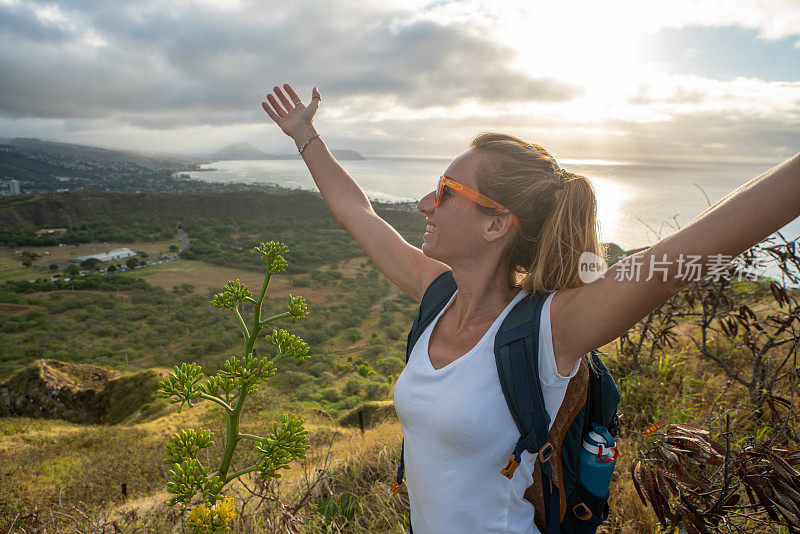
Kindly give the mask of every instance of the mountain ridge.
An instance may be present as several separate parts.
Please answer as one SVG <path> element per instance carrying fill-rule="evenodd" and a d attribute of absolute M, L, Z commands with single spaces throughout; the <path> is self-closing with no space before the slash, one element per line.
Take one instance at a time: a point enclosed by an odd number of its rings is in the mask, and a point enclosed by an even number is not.
<path fill-rule="evenodd" d="M 17 138 L 0 138 L 0 144 L 31 150 L 57 157 L 109 163 L 117 163 L 122 162 L 131 163 L 149 169 L 170 169 L 175 167 L 197 162 L 199 158 L 194 158 L 187 156 L 159 154 L 148 154 L 130 150 L 114 149 L 50 140 L 44 140 L 33 138 L 15 137 Z"/>
<path fill-rule="evenodd" d="M 299 156 L 295 154 L 273 154 L 262 151 L 250 143 L 245 142 L 241 142 L 224 147 L 208 156 L 208 158 L 214 161 L 235 160 L 276 160 L 295 159 Z M 356 151 L 341 149 L 331 149 L 331 153 L 339 160 L 365 160 L 366 158 Z"/>

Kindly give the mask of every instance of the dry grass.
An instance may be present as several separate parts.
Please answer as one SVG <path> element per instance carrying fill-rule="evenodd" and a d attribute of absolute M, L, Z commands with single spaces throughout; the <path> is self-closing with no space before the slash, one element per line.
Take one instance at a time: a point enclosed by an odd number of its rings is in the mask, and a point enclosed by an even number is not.
<path fill-rule="evenodd" d="M 174 410 L 148 423 L 101 427 L 31 419 L 0 419 L 0 532 L 7 532 L 12 521 L 39 532 L 99 532 L 102 525 L 112 532 L 115 521 L 123 532 L 181 532 L 182 516 L 174 509 L 166 506 L 166 469 L 160 462 L 165 443 L 180 428 L 211 428 L 215 434 L 215 445 L 208 455 L 213 459 L 220 453 L 224 420 L 216 404 L 202 401 L 178 414 Z M 320 412 L 289 403 L 275 390 L 263 388 L 253 396 L 242 419 L 242 431 L 263 435 L 263 428 L 284 411 L 299 413 L 305 420 L 313 446 L 310 458 L 293 466 L 278 483 L 259 489 L 253 476 L 225 491 L 236 498 L 238 518 L 233 523 L 234 532 L 271 533 L 286 532 L 283 521 L 293 517 L 300 532 L 405 533 L 408 503 L 404 490 L 397 498 L 388 499 L 400 452 L 400 425 L 394 420 L 364 431 L 340 427 Z M 728 380 L 715 365 L 694 356 L 688 338 L 684 338 L 664 355 L 675 366 L 665 373 L 644 361 L 643 368 L 625 377 L 626 387 L 621 406 L 626 421 L 620 441 L 620 457 L 611 487 L 611 516 L 600 532 L 653 533 L 661 531 L 652 509 L 643 505 L 632 484 L 629 468 L 643 444 L 639 431 L 660 419 L 712 425 L 712 432 L 721 430 L 720 416 L 727 411 L 735 418 L 739 438 L 757 430 L 742 387 L 728 385 Z M 131 272 L 165 288 L 190 282 L 198 292 L 237 276 L 255 290 L 263 279 L 260 273 L 221 268 L 190 260 Z M 293 291 L 285 277 L 276 277 L 270 286 L 275 294 L 282 295 Z M 252 444 L 243 442 L 238 466 L 243 468 L 252 457 Z M 298 290 L 312 299 L 337 292 L 336 287 L 320 291 Z M 363 259 L 356 259 L 341 268 L 349 276 L 358 270 Z M 119 483 L 124 475 L 128 481 L 128 501 L 122 504 Z M 302 500 L 302 506 L 286 517 L 280 505 L 294 506 Z M 616 343 L 601 348 L 609 355 L 616 353 Z M 614 360 L 609 357 L 609 366 L 614 374 Z M 692 328 L 681 325 L 682 332 L 689 333 Z M 364 339 L 353 346 L 367 346 Z M 38 516 L 30 516 L 38 505 Z"/>
<path fill-rule="evenodd" d="M 38 276 L 43 276 L 40 274 L 33 274 L 40 271 L 33 271 L 27 268 L 22 265 L 23 258 L 16 259 L 8 255 L 7 249 L 0 249 L 0 282 L 11 280 L 34 278 Z"/>
<path fill-rule="evenodd" d="M 152 285 L 162 287 L 167 290 L 171 291 L 173 287 L 185 284 L 192 284 L 195 293 L 205 293 L 211 288 L 221 288 L 226 281 L 238 279 L 249 287 L 254 293 L 259 291 L 264 279 L 264 272 L 222 267 L 195 260 L 181 260 L 177 262 L 170 262 L 122 273 L 123 276 L 130 276 L 143 279 Z M 277 298 L 289 294 L 301 293 L 309 300 L 313 302 L 319 302 L 328 297 L 336 294 L 337 288 L 329 287 L 314 289 L 293 287 L 287 277 L 281 276 L 275 276 L 270 279 L 269 293 Z"/>
<path fill-rule="evenodd" d="M 264 277 L 263 273 L 239 269 L 234 269 L 210 265 L 204 262 L 195 260 L 181 260 L 177 262 L 170 262 L 121 273 L 122 275 L 145 279 L 149 283 L 155 286 L 160 286 L 168 290 L 185 283 L 193 285 L 196 292 L 205 293 L 210 287 L 219 288 L 228 280 L 239 279 L 253 290 L 260 287 Z M 277 286 L 285 283 L 281 277 L 276 277 L 273 283 Z"/>
<path fill-rule="evenodd" d="M 284 475 L 279 484 L 270 484 L 260 497 L 255 497 L 241 484 L 232 484 L 225 493 L 235 497 L 238 517 L 231 526 L 236 533 L 270 533 L 285 532 L 282 518 L 293 518 L 300 532 L 405 533 L 408 504 L 405 490 L 398 497 L 388 498 L 399 456 L 400 428 L 398 422 L 386 422 L 363 432 L 337 426 L 320 412 L 287 405 L 277 393 L 260 391 L 254 398 L 257 407 L 243 418 L 244 431 L 257 432 L 283 410 L 299 412 L 305 420 L 313 447 L 309 459 L 297 463 Z M 41 500 L 39 519 L 43 525 L 48 512 L 59 520 L 50 523 L 49 532 L 73 532 L 80 527 L 89 532 L 100 532 L 91 526 L 105 523 L 110 530 L 114 521 L 126 532 L 180 532 L 183 518 L 177 511 L 164 505 L 169 496 L 164 490 L 166 481 L 153 485 L 150 491 L 129 491 L 129 500 L 122 504 L 117 486 L 113 488 L 115 499 L 84 504 L 59 493 L 58 488 L 69 484 L 66 478 L 87 475 L 75 471 L 76 454 L 92 448 L 91 443 L 75 450 L 80 440 L 66 439 L 66 435 L 88 435 L 101 429 L 56 421 L 5 419 L 0 424 L 6 435 L 0 437 L 0 450 L 10 465 L 21 465 L 28 482 L 14 481 L 16 489 L 44 497 L 42 486 L 50 487 L 49 498 Z M 661 531 L 652 510 L 642 504 L 632 484 L 628 468 L 639 453 L 641 442 L 637 429 L 629 427 L 619 441 L 621 453 L 611 488 L 611 516 L 600 532 L 655 533 Z M 147 462 L 157 462 L 169 436 L 180 427 L 209 427 L 220 437 L 222 416 L 215 404 L 202 402 L 180 414 L 172 412 L 154 421 L 118 428 L 137 440 L 136 459 L 148 471 Z M 701 413 L 707 413 L 716 395 L 725 390 L 726 382 L 717 376 L 709 376 Z M 133 453 L 122 443 L 107 452 L 105 462 L 117 465 L 116 455 Z M 290 516 L 283 515 L 281 504 L 293 507 L 307 494 L 304 504 Z M 244 481 L 251 491 L 257 491 L 258 485 L 251 476 Z M 46 447 L 49 455 L 45 457 L 33 451 Z M 30 462 L 47 463 L 48 467 L 32 467 Z M 157 454 L 144 455 L 141 450 L 152 448 Z M 7 517 L 0 530 L 7 529 L 12 517 Z M 63 443 L 54 448 L 51 443 Z"/>
<path fill-rule="evenodd" d="M 169 436 L 180 428 L 195 427 L 211 428 L 215 433 L 215 446 L 211 458 L 221 451 L 223 417 L 215 404 L 201 402 L 179 414 L 174 411 L 156 420 L 141 424 L 110 427 L 74 424 L 40 419 L 0 419 L 0 447 L 6 471 L 0 476 L 0 501 L 0 531 L 7 532 L 14 521 L 34 531 L 71 532 L 81 528 L 98 533 L 104 523 L 110 530 L 113 522 L 124 528 L 144 528 L 148 532 L 170 532 L 181 527 L 181 515 L 164 504 L 169 497 L 165 491 L 167 466 L 159 463 Z M 378 426 L 365 432 L 333 426 L 331 420 L 318 413 L 306 410 L 303 414 L 313 447 L 313 454 L 284 474 L 280 484 L 272 487 L 268 500 L 253 499 L 241 484 L 232 484 L 227 492 L 236 498 L 240 515 L 233 526 L 235 532 L 280 532 L 278 501 L 290 504 L 302 497 L 322 468 L 324 475 L 297 514 L 303 532 L 404 532 L 401 522 L 407 511 L 407 500 L 402 496 L 386 502 L 399 455 L 399 426 L 396 422 Z M 274 417 L 275 411 L 267 409 L 245 415 L 247 431 L 262 430 Z M 321 513 L 319 503 L 331 496 L 345 508 L 328 507 L 328 514 Z M 244 466 L 249 447 L 244 443 L 239 461 Z M 127 502 L 122 502 L 121 485 L 127 483 Z M 257 487 L 253 478 L 245 481 L 251 489 Z M 240 509 L 249 495 L 250 503 Z M 276 396 L 269 401 L 280 403 Z"/>

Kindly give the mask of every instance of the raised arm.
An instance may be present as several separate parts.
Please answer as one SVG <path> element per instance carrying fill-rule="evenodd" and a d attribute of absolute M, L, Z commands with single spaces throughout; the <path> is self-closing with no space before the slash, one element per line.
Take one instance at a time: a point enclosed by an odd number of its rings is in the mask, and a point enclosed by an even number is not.
<path fill-rule="evenodd" d="M 719 265 L 719 258 L 732 259 L 800 216 L 800 153 L 741 186 L 710 207 L 679 231 L 652 246 L 617 263 L 605 273 L 604 277 L 582 287 L 561 291 L 552 298 L 551 309 L 554 348 L 559 371 L 564 375 L 582 355 L 617 338 L 666 300 L 698 277 L 694 274 L 687 281 L 685 260 L 699 258 L 693 263 L 702 265 L 702 276 L 706 276 L 709 266 Z M 636 264 L 642 265 L 637 279 Z M 649 282 L 651 264 L 655 269 Z"/>
<path fill-rule="evenodd" d="M 312 92 L 312 99 L 308 107 L 304 106 L 299 97 L 289 84 L 285 84 L 286 95 L 278 86 L 267 98 L 268 102 L 262 102 L 263 109 L 287 135 L 293 138 L 299 149 L 304 147 L 301 154 L 320 192 L 337 220 L 349 232 L 371 260 L 394 284 L 418 301 L 431 281 L 442 272 L 448 269 L 446 265 L 425 255 L 421 250 L 411 245 L 392 227 L 375 213 L 365 193 L 334 158 L 316 131 L 312 122 L 321 98 L 316 86 Z"/>

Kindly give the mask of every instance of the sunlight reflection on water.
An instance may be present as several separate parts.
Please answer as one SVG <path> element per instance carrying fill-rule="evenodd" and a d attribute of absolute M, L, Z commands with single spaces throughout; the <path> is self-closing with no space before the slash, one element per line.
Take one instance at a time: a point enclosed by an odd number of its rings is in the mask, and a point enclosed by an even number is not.
<path fill-rule="evenodd" d="M 616 243 L 625 249 L 649 246 L 685 226 L 710 205 L 771 166 L 762 164 L 676 163 L 648 163 L 564 160 L 564 168 L 585 175 L 592 182 L 598 201 L 598 216 L 602 240 Z M 439 176 L 445 171 L 451 160 L 444 157 L 368 155 L 366 160 L 340 162 L 373 201 L 400 202 L 416 201 L 434 189 Z M 213 162 L 204 166 L 215 170 L 188 172 L 191 178 L 208 181 L 273 184 L 284 187 L 317 190 L 304 162 L 298 158 L 285 160 L 242 160 Z M 800 236 L 800 218 L 782 229 L 788 240 Z"/>

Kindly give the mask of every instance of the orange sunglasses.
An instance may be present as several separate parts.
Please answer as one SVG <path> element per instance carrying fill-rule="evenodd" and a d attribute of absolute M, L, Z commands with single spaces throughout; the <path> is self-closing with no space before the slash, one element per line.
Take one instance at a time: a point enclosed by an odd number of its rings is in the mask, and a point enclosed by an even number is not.
<path fill-rule="evenodd" d="M 440 176 L 437 186 L 434 202 L 434 206 L 438 207 L 441 201 L 443 193 L 445 187 L 449 187 L 467 198 L 480 205 L 487 207 L 505 211 L 510 213 L 506 208 L 497 202 L 489 198 L 477 191 L 444 176 Z M 521 231 L 521 226 L 518 217 L 512 213 L 512 224 L 517 230 Z"/>

